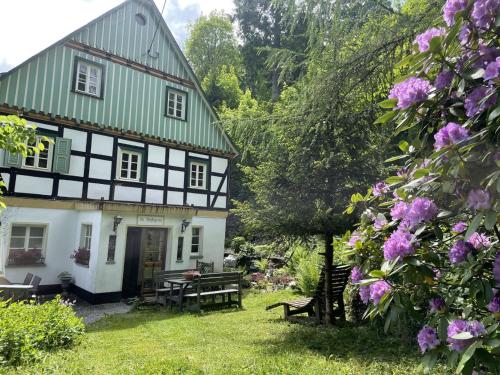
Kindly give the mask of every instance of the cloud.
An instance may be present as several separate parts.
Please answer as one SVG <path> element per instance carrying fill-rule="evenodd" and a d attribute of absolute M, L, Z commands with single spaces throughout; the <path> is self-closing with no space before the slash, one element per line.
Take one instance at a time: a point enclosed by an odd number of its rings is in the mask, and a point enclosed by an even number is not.
<path fill-rule="evenodd" d="M 8 71 L 14 67 L 13 65 L 8 63 L 6 58 L 2 58 L 4 59 L 0 60 L 0 73 L 3 73 Z"/>
<path fill-rule="evenodd" d="M 195 20 L 201 15 L 202 11 L 199 3 L 187 4 L 183 6 L 179 2 L 179 0 L 168 0 L 167 3 L 164 15 L 166 22 L 179 45 L 180 45 L 182 49 L 189 33 L 189 25 L 194 23 Z"/>

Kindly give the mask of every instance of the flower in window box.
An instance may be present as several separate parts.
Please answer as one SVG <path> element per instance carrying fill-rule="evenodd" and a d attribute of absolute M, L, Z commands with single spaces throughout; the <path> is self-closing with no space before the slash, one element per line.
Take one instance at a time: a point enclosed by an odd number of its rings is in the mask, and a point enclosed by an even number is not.
<path fill-rule="evenodd" d="M 39 249 L 33 248 L 35 249 L 30 249 L 26 251 L 17 249 L 15 250 L 11 250 L 9 256 L 9 264 L 20 265 L 29 265 L 34 264 L 43 263 L 42 251 Z"/>
<path fill-rule="evenodd" d="M 90 255 L 90 250 L 86 248 L 81 247 L 74 251 L 72 255 L 71 254 L 71 258 L 75 259 L 75 263 L 77 263 L 83 265 L 89 265 Z"/>

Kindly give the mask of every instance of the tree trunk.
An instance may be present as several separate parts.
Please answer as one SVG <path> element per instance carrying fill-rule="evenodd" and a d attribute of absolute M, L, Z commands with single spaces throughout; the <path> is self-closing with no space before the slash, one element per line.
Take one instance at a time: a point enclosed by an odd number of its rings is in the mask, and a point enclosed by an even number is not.
<path fill-rule="evenodd" d="M 332 291 L 331 283 L 332 281 L 333 255 L 333 234 L 327 231 L 325 234 L 325 297 L 325 324 L 333 324 L 334 322 L 333 310 Z"/>

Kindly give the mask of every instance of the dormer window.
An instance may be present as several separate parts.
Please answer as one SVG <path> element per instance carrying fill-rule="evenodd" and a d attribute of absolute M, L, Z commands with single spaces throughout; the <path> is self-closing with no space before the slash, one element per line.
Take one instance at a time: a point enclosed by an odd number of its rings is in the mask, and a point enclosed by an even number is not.
<path fill-rule="evenodd" d="M 103 70 L 102 65 L 94 63 L 78 58 L 76 60 L 76 67 L 74 80 L 74 92 L 86 94 L 92 96 L 101 98 L 102 88 L 102 84 Z"/>
<path fill-rule="evenodd" d="M 186 120 L 186 109 L 187 93 L 180 91 L 175 89 L 167 88 L 167 92 L 166 115 L 170 117 L 182 120 Z"/>

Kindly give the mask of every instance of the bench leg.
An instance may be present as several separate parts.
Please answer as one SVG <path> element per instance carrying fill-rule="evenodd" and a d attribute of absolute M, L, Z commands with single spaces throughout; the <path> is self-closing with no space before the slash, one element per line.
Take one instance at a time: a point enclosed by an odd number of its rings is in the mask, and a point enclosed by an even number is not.
<path fill-rule="evenodd" d="M 287 305 L 283 305 L 284 307 L 284 319 L 287 320 L 288 320 L 288 319 L 290 315 L 290 307 Z"/>
<path fill-rule="evenodd" d="M 238 293 L 238 304 L 241 309 L 242 306 L 242 294 L 240 290 Z"/>

